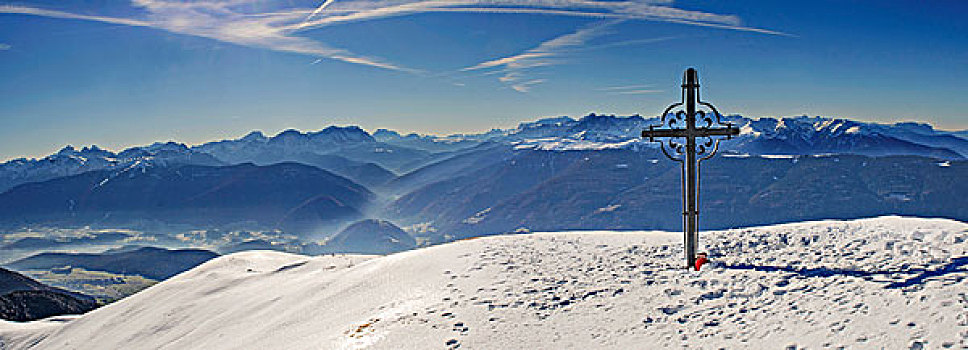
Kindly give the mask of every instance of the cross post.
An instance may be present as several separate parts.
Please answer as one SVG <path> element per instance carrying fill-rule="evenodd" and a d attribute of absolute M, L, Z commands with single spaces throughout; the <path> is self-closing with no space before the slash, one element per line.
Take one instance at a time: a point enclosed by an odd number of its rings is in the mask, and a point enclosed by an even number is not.
<path fill-rule="evenodd" d="M 720 113 L 710 104 L 699 99 L 699 84 L 697 71 L 689 67 L 684 74 L 682 86 L 682 102 L 671 104 L 659 117 L 663 127 L 667 124 L 669 128 L 657 129 L 654 124 L 642 132 L 642 137 L 659 143 L 663 152 L 668 158 L 681 164 L 682 174 L 682 192 L 683 222 L 686 268 L 693 268 L 696 260 L 696 247 L 698 240 L 699 163 L 712 157 L 718 149 L 720 139 L 713 140 L 712 136 L 725 136 L 727 140 L 739 134 L 739 130 L 730 123 L 722 123 Z M 697 110 L 697 103 L 711 110 L 712 117 L 705 111 Z M 673 109 L 684 105 L 686 109 L 669 114 Z M 682 158 L 673 156 L 666 148 L 667 144 L 670 149 Z M 697 121 L 705 123 L 705 126 L 697 127 Z M 714 122 L 725 127 L 713 127 Z M 680 123 L 684 123 L 683 127 L 675 127 Z M 705 143 L 696 140 L 705 138 Z M 655 138 L 665 139 L 666 141 L 659 140 Z M 685 143 L 680 143 L 683 138 Z"/>

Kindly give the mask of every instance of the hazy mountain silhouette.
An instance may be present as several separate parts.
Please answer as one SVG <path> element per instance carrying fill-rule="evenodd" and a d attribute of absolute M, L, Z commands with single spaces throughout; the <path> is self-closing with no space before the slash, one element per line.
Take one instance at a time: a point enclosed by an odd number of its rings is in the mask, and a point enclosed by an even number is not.
<path fill-rule="evenodd" d="M 10 225 L 35 224 L 84 225 L 94 224 L 113 225 L 128 225 L 148 220 L 205 227 L 244 222 L 250 222 L 263 227 L 303 230 L 337 224 L 360 217 L 360 211 L 374 196 L 368 189 L 347 179 L 311 166 L 295 163 L 282 163 L 265 166 L 246 164 L 225 167 L 197 166 L 149 167 L 124 171 L 95 171 L 38 183 L 20 185 L 0 195 L 0 219 Z"/>
<path fill-rule="evenodd" d="M 126 250 L 104 253 L 41 253 L 9 263 L 7 267 L 19 270 L 48 270 L 68 266 L 82 268 L 87 270 L 104 271 L 117 274 L 132 275 L 137 275 L 156 280 L 164 280 L 198 265 L 218 256 L 215 252 L 198 249 L 178 249 L 174 250 L 152 247 L 144 247 L 131 250 Z"/>

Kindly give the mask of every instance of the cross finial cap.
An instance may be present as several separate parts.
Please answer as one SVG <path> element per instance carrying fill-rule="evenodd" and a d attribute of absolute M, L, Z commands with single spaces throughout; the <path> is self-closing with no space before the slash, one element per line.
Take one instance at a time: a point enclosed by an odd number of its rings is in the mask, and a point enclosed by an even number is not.
<path fill-rule="evenodd" d="M 698 72 L 693 68 L 688 68 L 684 73 L 682 87 L 684 88 L 699 87 Z"/>

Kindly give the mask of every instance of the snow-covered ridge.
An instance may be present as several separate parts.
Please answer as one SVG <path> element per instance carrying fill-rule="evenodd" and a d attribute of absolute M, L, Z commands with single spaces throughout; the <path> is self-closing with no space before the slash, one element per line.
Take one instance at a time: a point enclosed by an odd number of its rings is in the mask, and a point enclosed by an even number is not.
<path fill-rule="evenodd" d="M 310 257 L 257 250 L 221 257 L 125 299 L 82 316 L 27 323 L 0 322 L 0 341 L 10 347 L 27 349 L 108 348 L 152 348 L 217 349 L 239 348 L 334 349 L 517 348 L 540 349 L 582 348 L 625 349 L 649 344 L 659 348 L 679 347 L 726 348 L 963 348 L 968 346 L 968 271 L 968 224 L 948 220 L 886 217 L 849 221 L 821 221 L 702 233 L 701 250 L 711 252 L 714 262 L 699 273 L 681 269 L 681 233 L 645 232 L 573 232 L 499 236 L 462 241 L 380 257 L 352 256 Z"/>
<path fill-rule="evenodd" d="M 885 124 L 867 123 L 844 119 L 817 117 L 763 118 L 753 119 L 740 116 L 725 116 L 723 120 L 740 128 L 741 134 L 732 141 L 721 144 L 721 150 L 755 154 L 776 154 L 807 155 L 827 153 L 856 154 L 877 156 L 888 155 L 918 155 L 946 159 L 963 159 L 968 157 L 968 140 L 953 132 L 935 130 L 929 124 L 907 123 Z M 642 130 L 659 123 L 658 118 L 604 116 L 592 114 L 579 120 L 564 117 L 540 120 L 532 123 L 522 123 L 515 129 L 505 131 L 489 138 L 509 140 L 523 148 L 542 150 L 608 149 L 623 148 L 633 149 L 654 148 L 659 145 L 642 141 L 639 135 Z"/>
<path fill-rule="evenodd" d="M 0 164 L 0 192 L 22 183 L 35 182 L 97 170 L 126 170 L 135 167 L 145 167 L 176 164 L 221 165 L 236 163 L 233 159 L 224 159 L 226 154 L 241 154 L 243 159 L 249 153 L 264 153 L 268 149 L 284 152 L 289 151 L 296 153 L 328 148 L 334 145 L 353 143 L 371 143 L 376 142 L 371 135 L 357 126 L 340 127 L 331 126 L 318 131 L 304 133 L 293 129 L 286 130 L 273 137 L 266 137 L 262 132 L 254 131 L 239 139 L 213 142 L 191 147 L 185 144 L 171 141 L 167 142 L 157 142 L 147 146 L 132 147 L 116 153 L 94 145 L 77 149 L 70 144 L 56 153 L 40 159 L 32 159 L 20 158 Z"/>
<path fill-rule="evenodd" d="M 231 158 L 236 157 L 240 159 L 251 158 L 253 154 L 271 152 L 295 154 L 308 152 L 313 153 L 322 149 L 331 148 L 336 145 L 355 143 L 372 143 L 376 142 L 373 136 L 358 126 L 330 126 L 316 132 L 303 132 L 293 129 L 287 129 L 271 137 L 267 137 L 260 131 L 254 131 L 241 138 L 211 142 L 191 147 L 195 151 L 210 154 L 222 158 Z M 234 163 L 236 159 L 222 159 Z"/>
<path fill-rule="evenodd" d="M 52 155 L 39 159 L 17 159 L 0 164 L 0 192 L 22 183 L 35 182 L 97 170 L 115 170 L 124 171 L 137 168 L 175 164 L 221 165 L 222 162 L 207 154 L 194 151 L 184 144 L 172 142 L 160 143 L 130 148 L 117 153 L 94 146 L 84 147 L 79 150 L 69 145 Z"/>
<path fill-rule="evenodd" d="M 740 128 L 741 134 L 732 141 L 721 145 L 722 150 L 758 155 L 767 154 L 810 155 L 830 153 L 878 156 L 889 155 L 918 155 L 946 159 L 963 159 L 968 157 L 968 139 L 964 138 L 964 132 L 953 132 L 936 130 L 928 124 L 908 122 L 889 124 L 869 123 L 839 118 L 815 117 L 750 118 L 734 115 L 722 117 L 724 121 Z M 496 129 L 480 134 L 463 134 L 439 137 L 411 134 L 407 138 L 421 138 L 438 142 L 460 140 L 501 142 L 513 144 L 518 149 L 548 150 L 552 151 L 657 148 L 657 144 L 642 141 L 639 134 L 651 125 L 659 125 L 658 117 L 644 118 L 638 115 L 628 116 L 600 115 L 592 113 L 577 120 L 566 116 L 539 119 L 533 122 L 525 122 L 512 129 Z"/>

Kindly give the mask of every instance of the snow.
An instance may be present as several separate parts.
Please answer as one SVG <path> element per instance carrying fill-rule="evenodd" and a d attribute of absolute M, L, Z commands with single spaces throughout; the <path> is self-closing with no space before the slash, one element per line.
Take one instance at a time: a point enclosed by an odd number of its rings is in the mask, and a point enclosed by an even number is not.
<path fill-rule="evenodd" d="M 770 154 L 765 154 L 760 156 L 761 157 L 767 159 L 793 159 L 797 157 L 794 155 L 788 155 L 778 154 L 774 155 Z"/>
<path fill-rule="evenodd" d="M 613 204 L 603 207 L 599 208 L 595 210 L 595 213 L 599 213 L 612 212 L 620 208 L 622 206 L 619 204 Z"/>
<path fill-rule="evenodd" d="M 462 221 L 463 223 L 472 225 L 477 224 L 484 220 L 489 212 L 493 209 L 489 207 L 476 213 L 473 216 L 466 219 Z"/>
<path fill-rule="evenodd" d="M 25 323 L 0 322 L 0 343 L 15 348 L 60 349 L 78 348 L 295 349 L 456 349 L 667 348 L 838 348 L 965 348 L 968 344 L 968 224 L 942 219 L 885 217 L 850 221 L 821 221 L 701 233 L 701 251 L 709 251 L 714 262 L 698 272 L 681 269 L 681 232 L 571 232 L 512 235 L 472 239 L 379 257 L 355 256 L 306 256 L 264 251 L 244 252 L 218 258 L 137 294 L 74 319 Z"/>
<path fill-rule="evenodd" d="M 741 127 L 740 128 L 740 134 L 743 135 L 749 135 L 753 137 L 758 137 L 763 134 L 762 133 L 753 128 L 752 123 L 748 122 Z"/>
<path fill-rule="evenodd" d="M 553 151 L 584 151 L 633 148 L 642 143 L 640 139 L 630 139 L 617 142 L 604 142 L 583 140 L 581 139 L 557 137 L 552 137 L 548 138 L 529 139 L 513 143 L 515 150 L 530 150 Z"/>
<path fill-rule="evenodd" d="M 889 193 L 884 197 L 888 199 L 901 201 L 905 202 L 913 200 L 908 194 L 902 193 Z"/>

